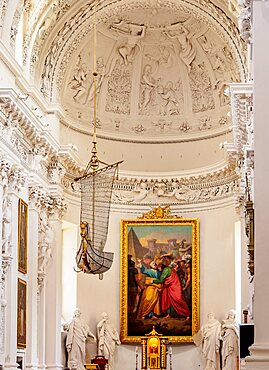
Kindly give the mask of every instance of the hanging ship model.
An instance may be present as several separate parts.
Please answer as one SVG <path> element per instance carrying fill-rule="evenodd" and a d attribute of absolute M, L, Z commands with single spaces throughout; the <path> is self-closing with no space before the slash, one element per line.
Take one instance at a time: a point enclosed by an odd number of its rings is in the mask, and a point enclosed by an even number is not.
<path fill-rule="evenodd" d="M 92 142 L 94 143 L 91 160 L 88 165 L 82 177 L 75 179 L 80 181 L 81 187 L 81 206 L 80 227 L 81 243 L 76 255 L 77 272 L 82 272 L 90 274 L 99 274 L 99 277 L 102 278 L 102 274 L 109 270 L 113 261 L 113 252 L 104 252 L 104 248 L 107 238 L 111 199 L 113 184 L 118 172 L 118 166 L 122 161 L 109 165 L 99 160 L 97 156 L 96 147 L 96 142 Z M 100 169 L 100 164 L 105 165 Z"/>
<path fill-rule="evenodd" d="M 89 274 L 99 274 L 99 278 L 102 279 L 104 273 L 110 269 L 113 261 L 113 252 L 104 252 L 107 237 L 111 199 L 114 180 L 118 174 L 118 167 L 123 161 L 118 162 L 111 165 L 99 160 L 97 153 L 97 146 L 96 127 L 97 85 L 96 78 L 98 74 L 96 70 L 96 56 L 94 52 L 93 86 L 94 90 L 93 109 L 94 116 L 93 123 L 93 134 L 91 158 L 82 176 L 74 180 L 80 181 L 81 189 L 81 204 L 80 227 L 81 242 L 76 255 L 76 272 L 83 272 Z M 96 45 L 96 19 L 94 19 L 94 36 Z"/>

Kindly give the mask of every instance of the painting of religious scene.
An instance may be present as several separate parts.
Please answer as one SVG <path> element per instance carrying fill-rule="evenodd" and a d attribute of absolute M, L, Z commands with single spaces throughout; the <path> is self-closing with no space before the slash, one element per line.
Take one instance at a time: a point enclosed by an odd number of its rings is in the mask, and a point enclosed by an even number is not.
<path fill-rule="evenodd" d="M 26 312 L 27 292 L 27 288 L 26 283 L 23 279 L 18 279 L 18 287 L 17 308 L 17 347 L 20 348 L 26 348 Z"/>
<path fill-rule="evenodd" d="M 28 232 L 28 205 L 21 199 L 19 199 L 18 220 L 18 270 L 26 275 L 27 271 L 27 254 Z"/>
<path fill-rule="evenodd" d="M 121 229 L 122 242 L 121 249 L 122 253 L 121 258 L 121 340 L 126 343 L 131 342 L 138 342 L 140 337 L 151 331 L 154 325 L 156 332 L 169 337 L 171 342 L 192 342 L 192 337 L 199 329 L 199 262 L 198 219 L 179 219 L 149 220 L 122 220 Z"/>

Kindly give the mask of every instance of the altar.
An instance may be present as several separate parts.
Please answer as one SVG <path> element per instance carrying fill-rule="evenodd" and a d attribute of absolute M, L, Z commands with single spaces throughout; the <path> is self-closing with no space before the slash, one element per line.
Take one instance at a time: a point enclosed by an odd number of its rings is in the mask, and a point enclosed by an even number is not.
<path fill-rule="evenodd" d="M 154 326 L 153 329 L 149 334 L 147 334 L 143 337 L 141 337 L 142 353 L 141 366 L 141 370 L 163 370 L 167 369 L 167 352 L 168 338 L 163 336 L 163 335 L 156 332 Z M 137 365 L 136 363 L 136 370 L 138 370 Z"/>

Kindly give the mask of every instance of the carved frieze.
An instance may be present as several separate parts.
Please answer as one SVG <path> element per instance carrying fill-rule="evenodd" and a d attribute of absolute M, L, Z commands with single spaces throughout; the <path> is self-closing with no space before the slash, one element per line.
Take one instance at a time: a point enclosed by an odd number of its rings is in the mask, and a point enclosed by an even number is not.
<path fill-rule="evenodd" d="M 190 204 L 210 202 L 230 197 L 238 193 L 238 177 L 235 171 L 235 161 L 231 159 L 230 164 L 218 171 L 206 175 L 186 177 L 182 178 L 166 179 L 158 178 L 160 179 L 121 178 L 115 181 L 113 185 L 112 203 L 117 204 L 167 204 L 171 203 L 176 204 Z M 80 197 L 80 186 L 69 177 L 64 177 L 62 184 L 66 192 Z"/>
<path fill-rule="evenodd" d="M 128 190 L 125 188 L 114 190 L 112 197 L 112 202 L 116 203 L 133 204 L 189 204 L 213 201 L 231 196 L 237 191 L 238 183 L 237 178 L 236 178 L 225 184 L 198 184 L 186 185 L 183 181 L 175 179 L 168 181 L 166 180 L 153 183 L 151 181 L 143 180 L 142 181 L 130 186 Z"/>

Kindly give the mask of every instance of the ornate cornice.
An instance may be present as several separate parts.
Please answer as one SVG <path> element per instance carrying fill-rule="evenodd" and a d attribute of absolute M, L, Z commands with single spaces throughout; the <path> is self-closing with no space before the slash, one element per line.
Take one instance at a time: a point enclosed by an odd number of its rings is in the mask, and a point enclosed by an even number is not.
<path fill-rule="evenodd" d="M 76 155 L 74 146 L 70 145 L 61 147 L 51 134 L 47 132 L 41 123 L 32 113 L 24 102 L 20 102 L 21 108 L 13 91 L 8 92 L 4 91 L 2 97 L 0 90 L 0 131 L 2 134 L 1 139 L 13 147 L 21 159 L 29 165 L 35 170 L 40 170 L 42 161 L 47 161 L 47 168 L 52 168 L 56 161 L 67 171 L 79 176 L 83 170 L 78 162 Z M 24 134 L 22 139 L 20 132 Z M 48 171 L 49 177 L 52 173 Z"/>
<path fill-rule="evenodd" d="M 177 177 L 176 175 L 171 179 L 161 177 L 152 179 L 128 177 L 121 177 L 113 182 L 112 204 L 144 205 L 159 204 L 165 205 L 168 204 L 191 204 L 209 202 L 233 196 L 238 190 L 238 181 L 239 177 L 235 171 L 235 160 L 230 157 L 230 163 L 216 171 L 203 174 Z M 65 176 L 62 180 L 62 185 L 66 193 L 72 195 L 80 197 L 80 186 L 79 182 L 75 182 L 73 178 L 69 176 Z"/>

